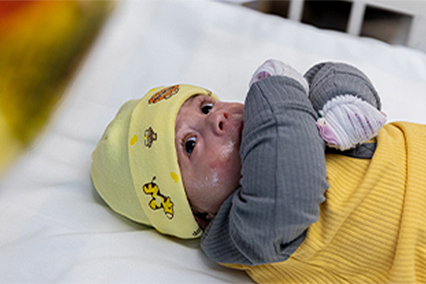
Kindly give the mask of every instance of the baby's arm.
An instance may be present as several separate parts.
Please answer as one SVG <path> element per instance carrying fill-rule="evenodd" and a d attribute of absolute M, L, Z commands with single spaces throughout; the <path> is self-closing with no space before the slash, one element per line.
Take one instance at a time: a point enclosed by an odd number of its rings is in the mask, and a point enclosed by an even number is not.
<path fill-rule="evenodd" d="M 214 261 L 225 263 L 236 263 L 254 265 L 285 260 L 294 252 L 304 239 L 306 229 L 319 218 L 319 204 L 324 201 L 323 192 L 327 189 L 324 144 L 318 133 L 316 122 L 317 116 L 300 82 L 293 78 L 282 76 L 273 76 L 254 83 L 250 89 L 245 102 L 243 135 L 240 153 L 242 160 L 242 172 L 241 187 L 225 201 L 218 213 L 204 232 L 202 242 L 202 248 Z"/>

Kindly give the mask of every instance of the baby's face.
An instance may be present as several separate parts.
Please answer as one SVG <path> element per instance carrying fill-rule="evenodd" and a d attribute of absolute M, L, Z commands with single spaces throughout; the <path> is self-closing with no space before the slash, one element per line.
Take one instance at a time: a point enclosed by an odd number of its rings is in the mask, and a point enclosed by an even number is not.
<path fill-rule="evenodd" d="M 175 130 L 175 142 L 179 164 L 185 189 L 193 211 L 197 214 L 207 213 L 207 219 L 213 218 L 226 198 L 238 187 L 241 174 L 241 159 L 239 153 L 243 123 L 243 104 L 220 102 L 204 95 L 198 95 L 190 98 L 183 104 L 177 116 Z"/>

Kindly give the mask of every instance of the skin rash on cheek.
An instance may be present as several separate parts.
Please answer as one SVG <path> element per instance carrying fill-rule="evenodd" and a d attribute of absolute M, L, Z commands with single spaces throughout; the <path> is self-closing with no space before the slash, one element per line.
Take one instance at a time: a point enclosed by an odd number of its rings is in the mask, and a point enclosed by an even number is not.
<path fill-rule="evenodd" d="M 224 167 L 225 165 L 231 161 L 235 150 L 235 142 L 231 141 L 230 141 L 224 145 L 221 146 L 219 151 L 220 155 L 218 155 L 217 159 L 216 159 L 210 163 L 209 162 L 209 167 L 215 170 L 218 168 Z"/>
<path fill-rule="evenodd" d="M 217 184 L 219 179 L 218 180 L 218 175 L 217 170 L 216 172 L 214 168 L 213 170 L 212 182 L 215 186 Z"/>
<path fill-rule="evenodd" d="M 235 152 L 235 142 L 231 141 L 229 141 L 229 142 L 221 147 L 221 160 L 225 161 L 229 161 L 230 160 L 233 153 L 234 150 Z"/>
<path fill-rule="evenodd" d="M 232 159 L 234 154 L 235 148 L 235 142 L 231 141 L 230 141 L 224 145 L 221 146 L 219 151 L 220 155 L 218 155 L 217 159 L 216 159 L 210 163 L 209 162 L 209 167 L 211 170 L 210 174 L 206 176 L 206 182 L 210 182 L 209 183 L 214 186 L 218 186 L 217 185 L 219 181 L 219 177 L 218 173 L 219 169 L 226 168 L 226 166 Z"/>
<path fill-rule="evenodd" d="M 208 185 L 212 188 L 216 188 L 220 186 L 220 181 L 221 175 L 219 175 L 220 169 L 224 169 L 229 163 L 232 159 L 233 153 L 235 150 L 234 142 L 230 141 L 230 142 L 222 146 L 221 147 L 219 154 L 216 159 L 208 164 L 210 171 L 206 174 L 205 179 L 199 182 L 199 186 L 203 186 Z"/>
<path fill-rule="evenodd" d="M 217 168 L 211 168 L 211 170 L 209 174 L 205 176 L 205 179 L 201 179 L 197 181 L 197 187 L 200 188 L 212 187 L 217 187 L 218 185 L 219 178 L 218 177 L 218 173 L 216 169 Z"/>

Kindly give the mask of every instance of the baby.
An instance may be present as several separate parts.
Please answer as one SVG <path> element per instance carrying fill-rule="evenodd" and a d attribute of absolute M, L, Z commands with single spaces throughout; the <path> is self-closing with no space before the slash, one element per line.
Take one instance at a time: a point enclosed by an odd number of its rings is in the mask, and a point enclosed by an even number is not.
<path fill-rule="evenodd" d="M 214 261 L 245 270 L 257 282 L 311 283 L 316 282 L 426 282 L 425 262 L 426 240 L 425 229 L 426 215 L 426 161 L 422 158 L 426 150 L 426 127 L 407 123 L 389 124 L 382 128 L 386 118 L 380 113 L 380 99 L 368 78 L 359 70 L 346 64 L 324 63 L 312 67 L 305 75 L 306 80 L 292 68 L 272 59 L 262 65 L 253 76 L 250 89 L 244 104 L 220 102 L 209 90 L 187 85 L 178 85 L 153 89 L 141 99 L 126 103 L 106 130 L 93 154 L 92 175 L 95 187 L 106 202 L 117 212 L 135 221 L 153 226 L 162 233 L 184 238 L 202 237 L 201 244 L 203 250 Z"/>

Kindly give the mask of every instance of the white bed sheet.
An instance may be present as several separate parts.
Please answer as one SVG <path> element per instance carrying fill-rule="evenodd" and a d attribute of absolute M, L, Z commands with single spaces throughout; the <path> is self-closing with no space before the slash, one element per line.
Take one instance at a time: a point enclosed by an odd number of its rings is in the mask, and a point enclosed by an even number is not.
<path fill-rule="evenodd" d="M 261 14 L 239 6 L 215 2 L 195 1 L 121 1 L 92 49 L 48 127 L 41 137 L 11 168 L 0 181 L 0 282 L 131 282 L 154 283 L 243 283 L 252 281 L 242 272 L 229 270 L 211 262 L 200 250 L 198 241 L 182 241 L 159 235 L 152 229 L 128 221 L 109 210 L 93 189 L 90 177 L 91 154 L 104 129 L 122 104 L 129 99 L 139 97 L 154 86 L 179 82 L 189 82 L 207 87 L 226 100 L 243 100 L 253 70 L 267 58 L 276 58 L 286 61 L 302 73 L 317 61 L 334 60 L 343 61 L 357 65 L 369 75 L 382 96 L 384 109 L 390 120 L 406 120 L 426 122 L 426 54 L 402 47 L 393 47 L 375 40 L 355 38 L 341 33 L 320 30 L 273 16 Z"/>

